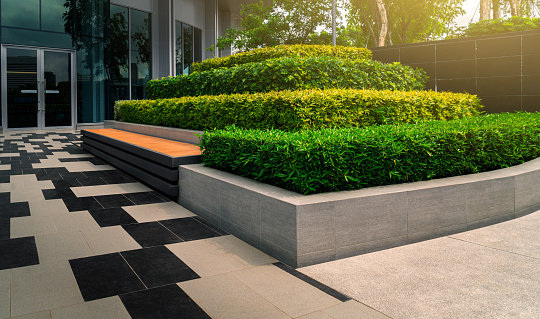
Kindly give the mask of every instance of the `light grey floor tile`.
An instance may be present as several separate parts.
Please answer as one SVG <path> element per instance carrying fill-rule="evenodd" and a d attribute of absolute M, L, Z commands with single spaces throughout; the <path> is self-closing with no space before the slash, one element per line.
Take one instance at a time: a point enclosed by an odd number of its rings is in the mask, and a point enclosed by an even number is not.
<path fill-rule="evenodd" d="M 0 170 L 11 170 L 11 164 L 0 164 Z"/>
<path fill-rule="evenodd" d="M 29 204 L 30 212 L 32 216 L 40 216 L 58 214 L 69 213 L 69 211 L 61 199 L 53 199 L 51 200 L 44 200 L 42 201 L 38 200 L 30 201 Z"/>
<path fill-rule="evenodd" d="M 371 319 L 391 319 L 391 318 L 381 313 L 358 302 L 354 300 L 351 300 L 322 310 L 321 311 L 325 314 L 329 315 L 331 318 L 340 319 L 368 318 Z"/>
<path fill-rule="evenodd" d="M 31 266 L 12 269 L 11 304 L 11 315 L 14 316 L 33 313 L 39 311 L 57 308 L 84 302 L 68 262 L 62 262 L 60 263 L 49 263 Z"/>
<path fill-rule="evenodd" d="M 335 305 L 340 304 L 341 302 L 318 289 L 282 270 L 273 265 L 268 265 L 245 269 L 231 273 L 237 278 L 250 288 L 258 293 L 267 300 L 291 317 L 296 317 L 308 314 Z"/>
<path fill-rule="evenodd" d="M 13 317 L 11 318 L 14 319 L 50 319 L 50 311 L 48 310 L 38 312 L 29 314 Z"/>
<path fill-rule="evenodd" d="M 43 201 L 45 200 L 42 190 L 38 189 L 25 189 L 21 190 L 13 191 L 11 193 L 10 199 L 11 203 L 22 202 Z"/>
<path fill-rule="evenodd" d="M 79 230 L 85 230 L 100 229 L 100 227 L 95 220 L 89 213 L 88 211 L 79 211 L 81 212 L 76 212 L 60 213 L 52 215 L 55 224 L 58 232 L 69 232 Z"/>
<path fill-rule="evenodd" d="M 230 272 L 254 266 L 270 264 L 277 261 L 264 253 L 231 235 L 208 239 L 185 242 L 168 245 L 166 247 L 170 250 L 202 277 L 211 276 L 218 274 Z"/>
<path fill-rule="evenodd" d="M 131 317 L 123 305 L 118 295 L 110 298 L 101 299 L 56 309 L 51 309 L 51 319 L 70 319 L 74 318 L 81 319 L 130 319 Z"/>
<path fill-rule="evenodd" d="M 228 273 L 216 276 L 208 277 L 182 282 L 178 284 L 198 305 L 214 319 L 228 319 L 232 318 L 239 319 L 249 319 L 256 318 L 261 319 L 290 318 L 290 317 L 263 298 L 257 293 L 249 288 L 236 278 Z"/>
<path fill-rule="evenodd" d="M 0 183 L 0 193 L 5 193 L 10 192 L 10 184 L 8 183 Z"/>
<path fill-rule="evenodd" d="M 121 226 L 113 226 L 104 228 L 80 231 L 88 244 L 94 255 L 98 255 L 129 250 L 140 249 L 141 247 Z"/>
<path fill-rule="evenodd" d="M 11 272 L 8 268 L 5 270 L 0 270 L 0 318 L 4 319 L 10 317 L 10 294 Z"/>
<path fill-rule="evenodd" d="M 70 232 L 63 232 L 55 234 L 44 235 L 35 237 L 40 263 L 49 263 L 53 262 L 56 263 L 73 259 L 86 257 L 94 255 L 93 254 L 87 243 L 79 231 L 74 231 Z"/>
<path fill-rule="evenodd" d="M 131 193 L 144 192 L 148 192 L 152 190 L 139 183 L 127 183 L 125 184 L 115 184 L 107 185 L 91 186 L 71 187 L 71 189 L 77 197 L 82 197 L 97 196 L 119 194 Z"/>
<path fill-rule="evenodd" d="M 57 230 L 54 222 L 51 216 L 30 216 L 26 217 L 19 217 L 10 219 L 11 229 L 11 238 L 17 238 L 31 236 L 36 236 L 57 233 Z"/>
<path fill-rule="evenodd" d="M 19 157 L 20 155 L 20 153 L 0 153 L 0 158 L 11 157 Z"/>
<path fill-rule="evenodd" d="M 320 311 L 319 311 L 306 315 L 298 317 L 296 318 L 299 319 L 333 319 L 330 316 Z M 355 319 L 356 319 L 360 317 L 355 317 Z"/>
<path fill-rule="evenodd" d="M 123 207 L 123 209 L 133 217 L 136 221 L 140 223 L 154 221 L 173 219 L 178 218 L 191 217 L 196 216 L 195 214 L 181 206 L 173 202 L 167 202 L 165 203 L 160 203 L 154 204 L 142 205 Z"/>

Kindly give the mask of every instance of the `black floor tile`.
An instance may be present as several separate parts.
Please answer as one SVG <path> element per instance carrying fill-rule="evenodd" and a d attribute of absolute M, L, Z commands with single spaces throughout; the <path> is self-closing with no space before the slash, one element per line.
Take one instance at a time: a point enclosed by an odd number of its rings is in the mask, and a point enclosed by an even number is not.
<path fill-rule="evenodd" d="M 169 285 L 161 287 L 122 295 L 120 295 L 120 299 L 133 319 L 160 319 L 179 318 L 202 319 L 210 318 L 178 285 Z"/>
<path fill-rule="evenodd" d="M 173 202 L 173 200 L 169 197 L 168 196 L 156 191 L 152 191 L 151 193 L 161 199 L 165 202 Z"/>
<path fill-rule="evenodd" d="M 193 218 L 206 226 L 214 230 L 222 235 L 228 235 L 230 234 L 226 231 L 216 226 L 199 216 L 194 216 Z"/>
<path fill-rule="evenodd" d="M 9 269 L 39 264 L 39 260 L 35 241 L 35 237 L 25 237 L 23 238 L 10 239 L 4 240 L 0 240 L 0 270 L 5 269 Z"/>
<path fill-rule="evenodd" d="M 0 241 L 2 240 L 6 240 L 10 239 L 10 219 L 8 218 L 4 218 L 0 217 Z"/>
<path fill-rule="evenodd" d="M 78 187 L 82 186 L 79 181 L 75 178 L 67 179 L 63 176 L 62 175 L 63 179 L 61 180 L 53 180 L 52 182 L 56 189 L 60 188 Z"/>
<path fill-rule="evenodd" d="M 62 198 L 62 199 L 70 212 L 76 211 L 80 211 L 94 209 L 103 209 L 104 207 L 100 205 L 100 204 L 95 198 L 91 197 L 81 197 L 79 198 Z"/>
<path fill-rule="evenodd" d="M 89 212 L 97 223 L 102 227 L 106 227 L 120 225 L 133 224 L 138 222 L 134 218 L 121 208 L 109 208 L 111 209 L 89 210 Z"/>
<path fill-rule="evenodd" d="M 200 278 L 195 272 L 184 263 L 173 253 L 164 246 L 147 248 L 123 252 L 120 253 L 125 259 L 129 265 L 147 287 L 151 288 L 190 280 Z"/>
<path fill-rule="evenodd" d="M 174 243 L 183 242 L 180 238 L 171 232 L 166 228 L 157 222 L 149 222 L 145 223 L 126 225 L 122 226 L 131 237 L 138 243 L 143 247 L 150 247 L 154 246 L 170 244 Z"/>
<path fill-rule="evenodd" d="M 151 204 L 164 202 L 164 200 L 151 192 L 141 192 L 137 193 L 132 193 L 124 194 L 125 198 L 126 197 L 137 205 Z"/>
<path fill-rule="evenodd" d="M 77 181 L 83 186 L 92 186 L 103 185 L 107 185 L 108 183 L 101 178 L 97 177 L 98 178 L 77 178 Z"/>
<path fill-rule="evenodd" d="M 117 208 L 125 206 L 131 206 L 135 205 L 135 204 L 122 194 L 118 194 L 120 195 L 113 195 L 95 196 L 95 198 L 103 207 L 104 208 Z"/>
<path fill-rule="evenodd" d="M 47 190 L 42 190 L 42 194 L 43 193 L 46 200 L 55 199 L 65 199 L 63 198 L 70 199 L 74 199 L 78 198 L 76 196 L 70 188 L 66 188 L 62 187 L 62 188 L 51 189 Z"/>
<path fill-rule="evenodd" d="M 89 301 L 145 289 L 145 287 L 124 259 L 119 253 L 108 254 L 78 259 L 70 260 L 70 264 L 82 295 L 85 301 Z"/>
<path fill-rule="evenodd" d="M 18 203 L 0 204 L 0 217 L 2 218 L 6 218 L 21 217 L 30 216 L 30 212 L 28 203 L 26 202 L 22 202 Z"/>
<path fill-rule="evenodd" d="M 221 236 L 221 234 L 214 230 L 204 225 L 198 221 L 192 218 L 179 218 L 181 219 L 166 220 L 158 222 L 160 223 L 179 237 L 185 241 L 197 240 L 202 239 L 216 237 Z"/>
<path fill-rule="evenodd" d="M 6 193 L 0 193 L 0 205 L 10 204 L 10 193 L 8 192 Z"/>

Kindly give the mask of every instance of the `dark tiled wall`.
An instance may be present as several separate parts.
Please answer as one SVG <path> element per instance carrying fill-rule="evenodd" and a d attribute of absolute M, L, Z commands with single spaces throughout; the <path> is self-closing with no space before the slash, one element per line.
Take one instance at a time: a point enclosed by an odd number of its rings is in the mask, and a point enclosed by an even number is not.
<path fill-rule="evenodd" d="M 441 91 L 464 92 L 478 95 L 485 106 L 485 111 L 489 113 L 516 111 L 540 111 L 540 31 L 504 34 L 482 37 L 411 44 L 378 48 L 372 48 L 374 59 L 384 62 L 400 62 L 405 65 L 424 69 L 429 77 L 427 89 Z"/>

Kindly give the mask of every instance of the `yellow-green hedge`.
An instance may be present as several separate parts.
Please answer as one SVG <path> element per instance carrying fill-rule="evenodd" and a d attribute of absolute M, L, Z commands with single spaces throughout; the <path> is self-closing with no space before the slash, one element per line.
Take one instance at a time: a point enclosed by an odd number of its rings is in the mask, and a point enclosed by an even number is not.
<path fill-rule="evenodd" d="M 194 63 L 192 66 L 192 72 L 201 72 L 224 67 L 230 67 L 243 64 L 255 62 L 261 62 L 265 60 L 286 57 L 334 57 L 346 59 L 372 59 L 372 53 L 369 49 L 363 48 L 357 48 L 340 46 L 320 45 L 312 45 L 298 44 L 296 45 L 283 45 L 271 47 L 267 47 L 233 55 L 227 57 L 208 59 L 201 62 Z"/>
<path fill-rule="evenodd" d="M 481 107 L 479 99 L 474 95 L 444 92 L 422 91 L 385 91 L 340 89 L 324 90 L 286 91 L 264 93 L 190 97 L 171 99 L 120 101 L 116 102 L 115 117 L 128 122 L 198 130 L 209 130 L 223 128 L 232 124 L 242 128 L 294 130 L 313 129 L 336 127 L 359 127 L 377 124 L 402 123 L 414 123 L 420 121 L 464 118 L 478 115 Z"/>

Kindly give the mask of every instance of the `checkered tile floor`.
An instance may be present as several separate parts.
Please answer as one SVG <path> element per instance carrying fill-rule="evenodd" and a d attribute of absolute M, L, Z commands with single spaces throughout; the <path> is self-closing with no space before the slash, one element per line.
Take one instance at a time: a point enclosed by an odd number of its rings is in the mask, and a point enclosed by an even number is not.
<path fill-rule="evenodd" d="M 0 318 L 286 318 L 340 318 L 351 314 L 353 318 L 375 313 L 365 306 L 311 280 L 191 213 L 171 200 L 81 149 L 79 131 L 60 131 L 56 132 L 0 132 Z"/>

